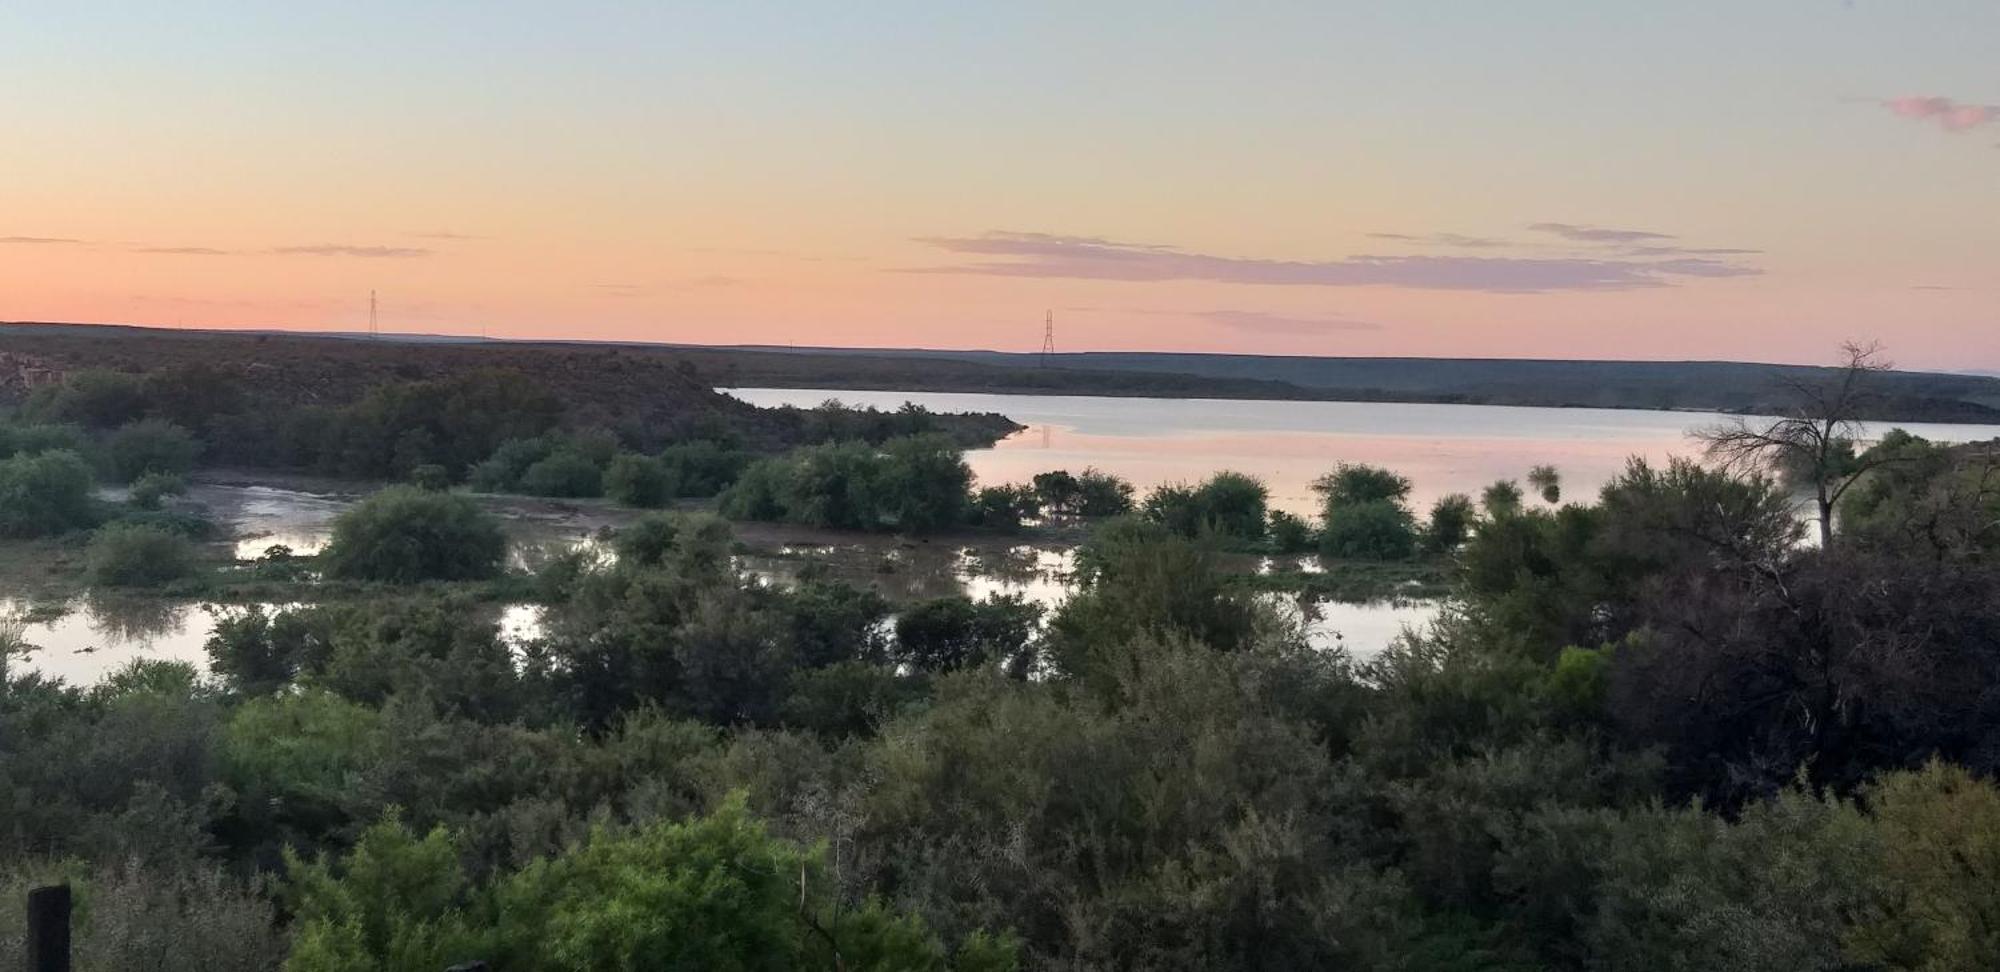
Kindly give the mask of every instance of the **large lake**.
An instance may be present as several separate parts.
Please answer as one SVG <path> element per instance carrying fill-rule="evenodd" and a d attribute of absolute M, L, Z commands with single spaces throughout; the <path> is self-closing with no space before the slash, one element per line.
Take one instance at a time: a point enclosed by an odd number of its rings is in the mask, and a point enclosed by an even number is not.
<path fill-rule="evenodd" d="M 937 412 L 999 412 L 1029 427 L 988 449 L 968 453 L 967 460 L 982 483 L 1024 482 L 1042 470 L 1091 466 L 1130 479 L 1141 493 L 1163 483 L 1198 481 L 1223 468 L 1260 477 L 1271 490 L 1273 506 L 1306 516 L 1316 510 L 1310 483 L 1340 462 L 1366 463 L 1392 469 L 1413 480 L 1413 503 L 1420 511 L 1446 492 L 1476 493 L 1497 479 L 1520 479 L 1534 464 L 1552 464 L 1561 471 L 1567 498 L 1588 499 L 1635 455 L 1660 462 L 1672 455 L 1699 456 L 1688 431 L 1731 419 L 1716 413 L 1383 403 L 1132 398 L 739 388 L 727 393 L 756 405 L 812 407 L 830 399 L 893 410 L 908 401 Z M 1972 441 L 2000 437 L 2000 426 L 1888 423 L 1869 430 L 1871 436 L 1896 426 L 1937 441 Z"/>

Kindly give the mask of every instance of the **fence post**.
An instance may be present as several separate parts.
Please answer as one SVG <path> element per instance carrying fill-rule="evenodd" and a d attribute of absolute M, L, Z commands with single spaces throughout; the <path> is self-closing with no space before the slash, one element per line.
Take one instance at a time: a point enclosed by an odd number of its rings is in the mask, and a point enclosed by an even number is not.
<path fill-rule="evenodd" d="M 71 972 L 71 928 L 72 896 L 70 887 L 66 884 L 32 889 L 27 898 L 27 972 Z"/>

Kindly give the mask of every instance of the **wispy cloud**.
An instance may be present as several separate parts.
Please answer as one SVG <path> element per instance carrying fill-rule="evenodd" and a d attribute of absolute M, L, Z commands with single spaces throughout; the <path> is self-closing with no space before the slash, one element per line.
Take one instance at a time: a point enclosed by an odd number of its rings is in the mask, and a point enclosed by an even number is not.
<path fill-rule="evenodd" d="M 424 248 L 371 245 L 320 244 L 316 245 L 276 247 L 268 252 L 284 255 L 334 256 L 368 258 L 415 258 L 429 255 L 434 251 Z"/>
<path fill-rule="evenodd" d="M 1948 97 L 1912 95 L 1888 99 L 1882 102 L 1883 107 L 1903 118 L 1937 123 L 1944 131 L 1955 133 L 1967 132 L 1988 124 L 2000 123 L 2000 105 L 1960 103 Z"/>
<path fill-rule="evenodd" d="M 1211 310 L 1190 313 L 1189 316 L 1211 323 L 1243 331 L 1272 334 L 1316 334 L 1331 331 L 1365 331 L 1380 330 L 1383 326 L 1373 322 L 1340 317 L 1313 317 L 1293 316 L 1255 311 L 1229 310 Z"/>
<path fill-rule="evenodd" d="M 1510 245 L 1508 241 L 1495 238 L 1471 236 L 1454 233 L 1439 233 L 1417 234 L 1386 232 L 1368 233 L 1369 238 L 1426 245 L 1478 249 L 1500 248 Z"/>
<path fill-rule="evenodd" d="M 414 238 L 447 241 L 466 241 L 491 239 L 490 237 L 474 234 L 468 234 L 444 230 L 436 230 L 432 231 L 415 231 L 404 234 Z"/>
<path fill-rule="evenodd" d="M 1611 228 L 1556 222 L 1538 222 L 1526 227 L 1532 231 L 1554 235 L 1573 242 L 1601 244 L 1634 244 L 1652 241 L 1666 241 L 1675 239 L 1674 235 L 1649 231 Z"/>
<path fill-rule="evenodd" d="M 1687 247 L 1672 245 L 1650 245 L 1625 248 L 1622 252 L 1629 256 L 1649 257 L 1668 256 L 1744 256 L 1763 254 L 1762 250 L 1745 248 L 1725 247 Z"/>
<path fill-rule="evenodd" d="M 35 245 L 78 245 L 86 242 L 78 239 L 28 236 L 7 236 L 0 238 L 0 244 Z"/>
<path fill-rule="evenodd" d="M 191 255 L 229 255 L 231 251 L 209 247 L 195 246 L 173 246 L 159 247 L 136 247 L 134 252 L 153 254 Z"/>
<path fill-rule="evenodd" d="M 1755 268 L 1712 258 L 1657 260 L 1569 258 L 1512 258 L 1441 255 L 1388 256 L 1358 255 L 1336 260 L 1307 261 L 1233 257 L 1189 252 L 1163 245 L 1126 243 L 1103 238 L 1037 233 L 990 232 L 976 237 L 932 237 L 921 241 L 953 254 L 1007 258 L 946 266 L 909 268 L 905 272 L 1143 281 L 1200 280 L 1244 284 L 1334 287 L 1375 286 L 1516 293 L 1619 290 L 1671 286 L 1680 278 L 1745 276 L 1761 273 Z"/>

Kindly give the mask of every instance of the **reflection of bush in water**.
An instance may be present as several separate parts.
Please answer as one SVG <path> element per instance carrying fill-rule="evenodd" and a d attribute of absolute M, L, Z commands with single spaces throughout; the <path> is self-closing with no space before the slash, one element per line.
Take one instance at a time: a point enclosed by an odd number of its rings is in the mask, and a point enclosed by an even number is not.
<path fill-rule="evenodd" d="M 963 576 L 988 578 L 1015 585 L 1024 585 L 1043 580 L 1057 578 L 1063 571 L 1064 555 L 1058 551 L 1046 551 L 1030 545 L 1019 545 L 1000 549 L 986 549 L 968 548 L 961 552 L 961 560 L 956 572 Z"/>
<path fill-rule="evenodd" d="M 121 597 L 95 591 L 86 598 L 84 606 L 92 631 L 100 636 L 121 641 L 141 641 L 180 631 L 185 625 L 187 613 L 193 609 L 190 605 L 146 597 Z"/>
<path fill-rule="evenodd" d="M 8 660 L 11 656 L 24 653 L 28 648 L 24 635 L 26 626 L 23 621 L 13 618 L 0 619 L 0 680 L 5 678 Z"/>

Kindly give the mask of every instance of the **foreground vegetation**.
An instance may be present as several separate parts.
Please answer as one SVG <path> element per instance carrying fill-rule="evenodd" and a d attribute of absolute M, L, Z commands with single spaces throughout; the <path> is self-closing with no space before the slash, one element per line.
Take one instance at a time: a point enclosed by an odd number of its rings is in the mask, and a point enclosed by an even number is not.
<path fill-rule="evenodd" d="M 0 895 L 59 878 L 81 888 L 79 952 L 85 968 L 432 970 L 481 959 L 495 968 L 1685 970 L 1975 969 L 2000 967 L 2000 562 L 2000 481 L 1991 452 L 1895 436 L 1754 468 L 1635 463 L 1594 497 L 1566 499 L 1551 470 L 1414 513 L 1407 482 L 1387 470 L 1342 466 L 1323 479 L 1314 522 L 1271 515 L 1256 481 L 1228 474 L 1136 499 L 1109 477 L 1051 474 L 985 503 L 950 448 L 923 438 L 816 447 L 766 465 L 768 515 L 884 529 L 985 521 L 991 507 L 1092 520 L 1072 596 L 1049 614 L 1019 600 L 946 598 L 894 611 L 880 596 L 813 575 L 780 589 L 738 571 L 724 520 L 657 512 L 522 579 L 545 606 L 539 636 L 510 644 L 462 585 L 504 570 L 491 520 L 462 493 L 399 486 L 347 512 L 317 570 L 371 586 L 372 598 L 231 614 L 208 643 L 209 669 L 142 661 L 91 687 L 0 671 Z M 1443 564 L 1455 595 L 1439 623 L 1367 661 L 1318 650 L 1223 567 L 1240 550 L 1301 549 L 1396 569 Z M 155 562 L 167 512 L 69 502 L 66 489 L 101 466 L 57 442 L 4 458 L 7 523 L 96 524 L 106 576 Z M 1789 486 L 1838 497 L 1824 543 L 1804 545 Z M 20 909 L 0 909 L 0 953 L 18 954 Z"/>

